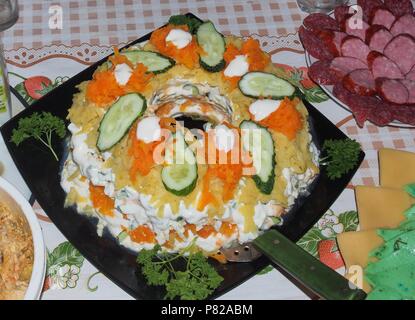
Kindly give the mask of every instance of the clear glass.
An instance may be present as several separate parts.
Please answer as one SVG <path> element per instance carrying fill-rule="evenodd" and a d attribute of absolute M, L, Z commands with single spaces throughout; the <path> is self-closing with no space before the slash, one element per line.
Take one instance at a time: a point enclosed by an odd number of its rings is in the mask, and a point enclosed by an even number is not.
<path fill-rule="evenodd" d="M 3 46 L 0 38 L 0 126 L 10 119 L 12 114 L 11 101 L 7 70 L 3 50 Z M 17 0 L 0 0 L 0 31 L 3 31 L 11 27 L 17 21 L 18 17 L 18 4 Z"/>
<path fill-rule="evenodd" d="M 297 3 L 300 9 L 308 13 L 320 12 L 327 13 L 331 11 L 337 6 L 345 4 L 349 3 L 348 2 L 348 0 L 297 0 Z"/>

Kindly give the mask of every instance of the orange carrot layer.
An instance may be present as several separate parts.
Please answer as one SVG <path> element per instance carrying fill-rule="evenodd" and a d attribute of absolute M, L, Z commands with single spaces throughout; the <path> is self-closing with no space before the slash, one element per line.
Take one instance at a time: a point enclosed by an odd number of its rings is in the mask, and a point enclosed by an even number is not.
<path fill-rule="evenodd" d="M 140 226 L 129 232 L 129 233 L 131 240 L 137 243 L 154 243 L 156 239 L 155 240 L 155 235 L 154 233 L 148 226 L 144 225 L 140 225 Z"/>
<path fill-rule="evenodd" d="M 272 113 L 266 118 L 259 122 L 260 124 L 277 132 L 284 134 L 287 138 L 291 140 L 295 138 L 298 131 L 303 127 L 303 123 L 302 116 L 295 106 L 298 104 L 299 100 L 296 98 L 292 101 L 286 97 L 281 103 L 278 109 Z"/>
<path fill-rule="evenodd" d="M 114 215 L 113 211 L 114 207 L 114 200 L 106 195 L 104 192 L 104 187 L 100 186 L 94 186 L 94 185 L 90 183 L 89 185 L 90 197 L 91 200 L 94 208 L 95 208 L 101 213 L 108 216 L 113 217 Z"/>
<path fill-rule="evenodd" d="M 103 107 L 115 101 L 120 96 L 133 92 L 142 92 L 146 87 L 149 81 L 153 76 L 153 74 L 147 73 L 147 68 L 142 64 L 138 64 L 134 67 L 126 56 L 119 54 L 118 49 L 114 49 L 115 54 L 111 57 L 109 59 L 112 65 L 111 69 L 95 73 L 92 80 L 88 84 L 86 94 L 87 99 L 101 107 Z M 126 85 L 122 86 L 118 84 L 114 75 L 114 70 L 117 64 L 127 63 L 133 71 Z"/>
<path fill-rule="evenodd" d="M 155 164 L 153 155 L 155 147 L 161 142 L 157 141 L 150 143 L 146 143 L 136 138 L 136 125 L 134 128 L 130 130 L 129 137 L 131 143 L 130 147 L 128 151 L 129 155 L 133 157 L 133 163 L 131 167 L 129 172 L 131 181 L 135 182 L 137 177 L 137 172 L 144 176 L 148 175 L 150 171 Z"/>
<path fill-rule="evenodd" d="M 172 29 L 180 29 L 185 31 L 189 31 L 188 27 L 184 25 L 178 26 L 168 25 L 164 27 L 154 31 L 151 36 L 150 41 L 156 48 L 159 52 L 168 56 L 180 63 L 191 69 L 197 66 L 199 59 L 199 53 L 202 53 L 202 49 L 198 46 L 194 36 L 192 41 L 185 47 L 181 49 L 179 49 L 172 43 L 165 40 L 167 36 Z"/>
<path fill-rule="evenodd" d="M 261 50 L 258 40 L 253 39 L 249 37 L 242 45 L 241 49 L 238 49 L 235 45 L 231 44 L 228 45 L 224 54 L 224 59 L 227 65 L 238 55 L 245 55 L 249 64 L 249 71 L 263 71 L 266 67 L 271 61 L 268 55 Z M 227 77 L 223 75 L 228 82 L 232 88 L 236 88 L 239 81 L 241 77 Z"/>

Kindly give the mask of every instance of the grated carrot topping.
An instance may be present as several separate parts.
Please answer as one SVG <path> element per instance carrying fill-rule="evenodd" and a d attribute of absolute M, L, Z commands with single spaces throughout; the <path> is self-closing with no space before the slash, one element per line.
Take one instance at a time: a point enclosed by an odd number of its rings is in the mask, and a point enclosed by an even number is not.
<path fill-rule="evenodd" d="M 297 133 L 303 126 L 303 122 L 302 117 L 296 106 L 299 102 L 298 98 L 291 100 L 286 97 L 281 103 L 278 109 L 272 113 L 266 118 L 258 122 L 262 125 L 270 129 L 283 134 L 290 140 L 292 140 L 296 137 Z"/>
<path fill-rule="evenodd" d="M 147 226 L 145 225 L 141 225 L 131 231 L 129 231 L 129 233 L 131 240 L 137 243 L 154 243 L 156 239 L 154 232 Z"/>
<path fill-rule="evenodd" d="M 114 208 L 114 200 L 106 195 L 104 191 L 104 187 L 100 186 L 96 186 L 91 183 L 89 185 L 90 198 L 92 202 L 94 208 L 95 208 L 101 213 L 104 215 L 112 217 L 114 216 L 113 210 Z"/>
<path fill-rule="evenodd" d="M 189 30 L 186 25 L 175 26 L 177 25 L 168 25 L 154 31 L 153 32 L 150 39 L 150 43 L 154 45 L 159 52 L 172 58 L 177 62 L 182 64 L 191 69 L 195 68 L 198 64 L 199 58 L 199 54 L 203 53 L 202 49 L 198 45 L 194 37 L 190 43 L 186 47 L 179 49 L 172 43 L 168 42 L 165 40 L 167 36 L 172 29 L 180 29 L 188 32 Z"/>

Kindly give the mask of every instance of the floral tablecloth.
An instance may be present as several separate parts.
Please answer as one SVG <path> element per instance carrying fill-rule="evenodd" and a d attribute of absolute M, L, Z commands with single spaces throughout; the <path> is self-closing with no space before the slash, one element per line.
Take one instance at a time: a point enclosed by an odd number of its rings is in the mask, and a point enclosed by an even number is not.
<path fill-rule="evenodd" d="M 303 17 L 295 1 L 193 1 L 187 0 L 135 1 L 131 0 L 115 1 L 54 1 L 26 0 L 20 2 L 20 17 L 17 24 L 2 35 L 11 84 L 14 89 L 13 112 L 17 112 L 100 58 L 112 52 L 112 46 L 121 46 L 164 24 L 171 14 L 191 12 L 204 19 L 211 19 L 223 33 L 252 37 L 259 40 L 263 48 L 272 55 L 273 62 L 280 65 L 293 80 L 304 89 L 309 101 L 350 137 L 360 142 L 366 154 L 366 159 L 348 187 L 321 220 L 297 244 L 337 271 L 344 272 L 343 262 L 336 247 L 335 234 L 356 229 L 358 225 L 353 189 L 355 185 L 378 185 L 378 172 L 377 149 L 384 147 L 415 151 L 415 130 L 392 127 L 377 127 L 367 123 L 363 129 L 358 127 L 350 113 L 331 100 L 308 78 L 303 49 L 296 33 Z M 96 270 L 65 238 L 53 224 L 37 203 L 32 202 L 42 228 L 48 252 L 47 257 L 48 268 L 42 299 L 130 299 L 132 298 Z M 237 288 L 224 295 L 219 299 L 306 299 L 311 297 L 270 266 Z M 30 199 L 30 194 L 0 140 L 0 172 Z M 52 29 L 59 25 L 61 18 L 61 29 Z"/>

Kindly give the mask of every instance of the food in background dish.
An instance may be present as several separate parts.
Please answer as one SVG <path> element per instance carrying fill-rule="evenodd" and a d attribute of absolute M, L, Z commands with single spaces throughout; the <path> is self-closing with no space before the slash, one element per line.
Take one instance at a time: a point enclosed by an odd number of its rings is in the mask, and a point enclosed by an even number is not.
<path fill-rule="evenodd" d="M 320 85 L 334 85 L 333 94 L 350 108 L 354 115 L 359 126 L 363 126 L 364 122 L 368 120 L 379 126 L 386 125 L 395 120 L 415 126 L 415 54 L 415 18 L 413 6 L 411 0 L 395 1 L 385 1 L 363 0 L 357 2 L 363 10 L 363 19 L 359 18 L 359 13 L 354 14 L 352 9 L 346 6 L 339 6 L 334 12 L 334 18 L 320 13 L 310 15 L 305 18 L 299 32 L 300 39 L 309 54 L 318 60 L 310 68 L 309 76 Z"/>
<path fill-rule="evenodd" d="M 306 191 L 319 172 L 318 161 L 319 152 L 313 143 L 309 130 L 307 109 L 296 95 L 296 88 L 280 77 L 269 56 L 261 50 L 258 41 L 221 35 L 210 21 L 197 25 L 193 21 L 176 19 L 168 25 L 153 32 L 149 42 L 142 47 L 136 45 L 115 54 L 95 71 L 92 79 L 79 85 L 79 93 L 74 96 L 73 105 L 69 111 L 70 151 L 62 172 L 61 185 L 67 193 L 67 205 L 75 205 L 80 213 L 98 218 L 97 232 L 101 235 L 105 227 L 124 246 L 136 251 L 152 249 L 158 243 L 163 251 L 178 252 L 191 246 L 207 255 L 215 254 L 220 247 L 252 240 L 276 223 L 293 205 L 298 196 Z M 204 129 L 191 133 L 186 123 L 191 118 Z M 173 147 L 183 152 L 185 160 L 178 165 L 178 153 L 172 152 Z M 176 120 L 178 116 L 185 116 L 185 127 Z M 196 152 L 203 147 L 206 140 L 210 142 L 204 152 Z M 213 163 L 200 161 L 200 157 L 206 161 L 208 156 L 213 156 Z M 243 156 L 254 161 L 248 165 L 243 162 Z M 254 132 L 258 133 L 254 141 L 248 135 Z M 158 151 L 160 156 L 158 160 L 153 157 Z M 236 163 L 229 161 L 236 154 Z M 260 143 L 262 147 L 259 152 L 256 147 Z M 228 161 L 219 163 L 219 157 Z"/>
<path fill-rule="evenodd" d="M 377 232 L 378 236 L 382 238 L 384 243 L 369 254 L 377 261 L 370 261 L 364 270 L 365 277 L 370 285 L 373 289 L 366 298 L 371 300 L 388 299 L 415 299 L 415 275 L 413 271 L 415 263 L 415 205 L 405 212 L 406 220 L 396 228 L 392 229 L 379 229 Z M 408 186 L 408 190 L 415 196 L 415 185 Z"/>
<path fill-rule="evenodd" d="M 369 293 L 368 299 L 415 299 L 414 281 L 412 271 L 415 257 L 414 253 L 415 245 L 414 240 L 415 184 L 408 185 L 408 181 L 415 181 L 415 154 L 408 152 L 389 149 L 381 149 L 379 153 L 381 187 L 368 187 L 360 186 L 356 188 L 356 197 L 360 223 L 358 232 L 348 232 L 338 235 L 337 239 L 338 245 L 347 269 L 347 275 L 352 281 L 360 278 L 356 266 L 361 268 L 362 286 L 365 291 Z"/>
<path fill-rule="evenodd" d="M 31 277 L 34 257 L 34 253 L 32 237 L 29 225 L 24 216 L 15 210 L 5 202 L 0 199 L 0 300 L 12 300 L 23 299 Z"/>

